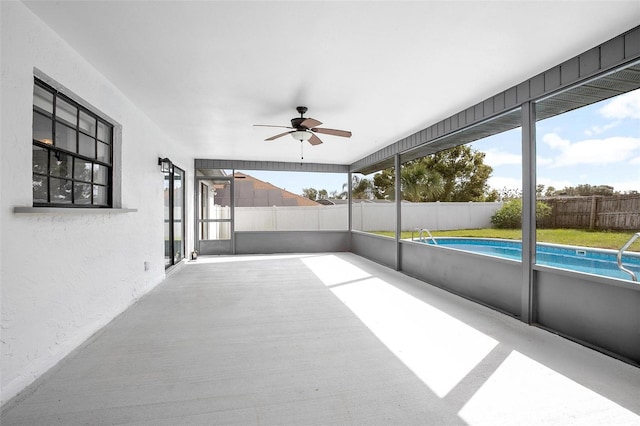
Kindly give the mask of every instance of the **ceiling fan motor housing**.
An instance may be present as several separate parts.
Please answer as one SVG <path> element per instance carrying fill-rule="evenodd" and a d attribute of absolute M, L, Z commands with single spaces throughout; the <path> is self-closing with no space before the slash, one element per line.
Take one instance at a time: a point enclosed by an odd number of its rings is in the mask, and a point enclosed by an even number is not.
<path fill-rule="evenodd" d="M 307 129 L 307 127 L 301 126 L 301 123 L 305 121 L 307 119 L 302 116 L 307 112 L 308 108 L 304 106 L 299 106 L 295 108 L 301 116 L 291 119 L 291 121 L 292 127 L 298 130 L 303 130 Z"/>
<path fill-rule="evenodd" d="M 304 129 L 308 129 L 305 127 L 300 124 L 306 120 L 306 118 L 300 117 L 297 118 L 295 118 L 291 119 L 291 123 L 292 127 L 299 130 Z"/>

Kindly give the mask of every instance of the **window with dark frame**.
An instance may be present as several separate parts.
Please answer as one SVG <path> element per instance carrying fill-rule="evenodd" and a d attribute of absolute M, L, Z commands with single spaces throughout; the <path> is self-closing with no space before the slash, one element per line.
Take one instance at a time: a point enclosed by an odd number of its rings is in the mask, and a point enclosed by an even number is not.
<path fill-rule="evenodd" d="M 33 207 L 112 207 L 113 199 L 113 125 L 83 106 L 57 91 L 37 78 L 34 79 L 33 116 Z"/>

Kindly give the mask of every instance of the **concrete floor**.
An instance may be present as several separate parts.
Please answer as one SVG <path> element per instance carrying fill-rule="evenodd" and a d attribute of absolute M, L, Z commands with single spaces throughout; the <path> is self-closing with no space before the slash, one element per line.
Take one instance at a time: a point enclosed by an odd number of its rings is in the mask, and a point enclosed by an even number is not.
<path fill-rule="evenodd" d="M 211 257 L 188 263 L 51 371 L 33 390 L 4 406 L 1 425 L 78 424 L 116 424 L 173 425 L 181 424 L 292 425 L 334 424 L 349 425 L 464 425 L 567 424 L 640 425 L 640 369 L 621 362 L 348 253 L 306 255 Z"/>

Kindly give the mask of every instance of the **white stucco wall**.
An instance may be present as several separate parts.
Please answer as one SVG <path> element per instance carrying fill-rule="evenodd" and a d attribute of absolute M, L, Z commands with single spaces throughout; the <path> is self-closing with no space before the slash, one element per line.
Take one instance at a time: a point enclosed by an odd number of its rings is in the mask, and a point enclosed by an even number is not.
<path fill-rule="evenodd" d="M 0 179 L 0 226 L 1 350 L 1 394 L 3 403 L 14 396 L 161 281 L 164 277 L 163 192 L 163 177 L 157 165 L 157 157 L 168 157 L 187 172 L 187 254 L 192 246 L 193 154 L 182 151 L 180 141 L 172 141 L 141 111 L 137 108 L 112 84 L 25 7 L 22 3 L 2 1 L 0 5 L 1 32 Z M 32 162 L 32 99 L 34 67 L 40 70 L 122 125 L 122 208 L 136 208 L 138 212 L 98 214 L 15 214 L 13 206 L 32 206 L 31 176 Z M 149 262 L 150 269 L 145 271 L 144 262 Z"/>

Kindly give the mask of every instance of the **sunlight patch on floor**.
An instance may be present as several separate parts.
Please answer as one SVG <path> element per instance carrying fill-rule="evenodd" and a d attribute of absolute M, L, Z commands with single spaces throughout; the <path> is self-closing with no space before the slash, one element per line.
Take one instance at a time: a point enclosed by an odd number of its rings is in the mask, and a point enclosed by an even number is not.
<path fill-rule="evenodd" d="M 357 267 L 334 256 L 328 255 L 322 257 L 306 258 L 302 260 L 326 285 L 330 286 L 335 295 L 360 318 L 367 327 L 409 368 L 435 393 L 440 397 L 446 396 L 499 342 L 449 315 L 379 279 L 371 276 Z"/>
<path fill-rule="evenodd" d="M 344 284 L 371 277 L 370 274 L 335 255 L 322 255 L 303 259 L 303 262 L 325 285 L 330 286 Z"/>
<path fill-rule="evenodd" d="M 639 416 L 559 373 L 514 350 L 458 413 L 471 426 L 485 425 L 542 424 L 636 425 L 640 424 Z"/>

